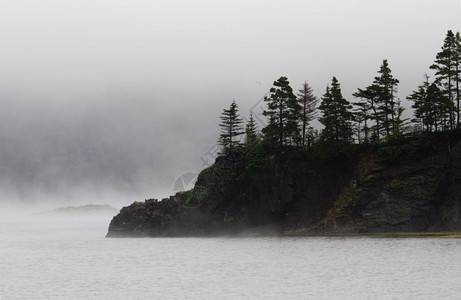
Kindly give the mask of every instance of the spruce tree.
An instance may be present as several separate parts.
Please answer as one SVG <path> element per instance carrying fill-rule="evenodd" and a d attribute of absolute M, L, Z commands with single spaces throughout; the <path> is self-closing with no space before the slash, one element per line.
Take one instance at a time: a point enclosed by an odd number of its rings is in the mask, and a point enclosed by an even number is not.
<path fill-rule="evenodd" d="M 221 120 L 220 126 L 221 130 L 221 133 L 218 140 L 218 144 L 222 147 L 222 153 L 226 154 L 233 151 L 239 147 L 240 143 L 237 139 L 239 135 L 243 134 L 243 129 L 242 125 L 241 125 L 243 121 L 240 117 L 238 113 L 238 107 L 234 100 L 228 109 L 224 109 L 220 118 Z"/>
<path fill-rule="evenodd" d="M 318 130 L 313 128 L 314 127 L 308 127 L 306 131 L 306 146 L 309 147 L 310 147 L 319 140 L 319 134 Z"/>
<path fill-rule="evenodd" d="M 257 126 L 253 116 L 253 114 L 254 113 L 250 112 L 250 117 L 245 127 L 245 143 L 247 147 L 250 147 L 255 144 L 258 140 Z"/>
<path fill-rule="evenodd" d="M 459 32 L 457 32 L 455 36 L 455 41 L 454 39 L 455 46 L 454 53 L 455 51 L 454 60 L 454 72 L 455 88 L 456 110 L 457 119 L 456 124 L 458 128 L 461 125 L 460 122 L 460 113 L 461 115 L 460 109 L 461 93 L 460 89 L 461 73 L 461 36 Z"/>
<path fill-rule="evenodd" d="M 456 47 L 456 37 L 450 29 L 445 38 L 444 43 L 439 53 L 437 53 L 435 63 L 429 67 L 436 71 L 436 83 L 438 84 L 450 103 L 454 103 L 453 91 L 457 89 L 454 86 L 457 78 L 459 79 L 456 73 L 457 67 L 457 61 L 459 57 L 457 54 L 459 47 Z M 456 108 L 454 110 L 454 105 L 450 105 L 449 118 L 449 128 L 453 129 L 455 122 L 455 114 L 456 116 L 456 126 L 459 126 L 459 99 L 457 99 Z"/>
<path fill-rule="evenodd" d="M 368 122 L 371 118 L 371 106 L 363 97 L 361 101 L 353 103 L 354 109 L 353 108 L 354 118 L 357 124 L 356 134 L 359 144 L 363 143 L 368 144 L 370 140 L 369 136 L 370 128 Z M 363 140 L 362 137 L 362 132 L 363 134 Z"/>
<path fill-rule="evenodd" d="M 313 93 L 312 89 L 307 82 L 304 82 L 302 87 L 297 94 L 298 98 L 298 102 L 300 103 L 301 109 L 301 123 L 302 129 L 301 136 L 302 140 L 301 142 L 302 146 L 306 146 L 306 134 L 307 134 L 306 130 L 310 122 L 315 118 L 316 114 L 317 97 Z"/>
<path fill-rule="evenodd" d="M 428 113 L 429 121 L 434 124 L 434 129 L 436 132 L 440 129 L 441 130 L 447 130 L 451 129 L 450 115 L 451 115 L 455 108 L 453 103 L 442 91 L 437 84 L 433 83 L 428 86 L 426 93 L 426 106 L 428 109 Z"/>
<path fill-rule="evenodd" d="M 414 118 L 413 121 L 421 131 L 431 132 L 435 121 L 434 116 L 435 109 L 427 100 L 427 90 L 430 84 L 429 81 L 429 76 L 425 73 L 425 81 L 419 86 L 417 90 L 413 91 L 407 98 L 409 100 L 415 102 L 412 106 L 413 110 Z"/>
<path fill-rule="evenodd" d="M 370 127 L 366 123 L 366 128 L 362 128 L 365 134 L 365 141 L 370 141 L 378 143 L 383 130 L 382 124 L 384 119 L 383 113 L 380 109 L 379 100 L 380 90 L 379 86 L 374 84 L 369 86 L 364 89 L 358 89 L 358 92 L 354 93 L 353 96 L 360 99 L 360 101 L 354 104 L 358 107 L 355 112 L 359 115 L 359 118 L 363 120 L 365 124 L 368 119 L 376 123 Z M 371 130 L 371 137 L 368 135 Z"/>
<path fill-rule="evenodd" d="M 395 96 L 397 85 L 400 82 L 392 76 L 389 66 L 388 62 L 385 58 L 378 72 L 381 75 L 376 77 L 373 83 L 375 85 L 375 89 L 378 93 L 377 95 L 378 109 L 383 117 L 382 124 L 385 131 L 386 137 L 390 136 L 391 132 L 395 132 L 395 128 L 394 128 L 397 111 L 396 107 Z"/>
<path fill-rule="evenodd" d="M 258 133 L 257 125 L 252 112 L 250 112 L 250 117 L 245 127 L 245 146 L 244 150 L 245 157 L 247 161 L 247 166 L 252 167 L 258 167 L 264 165 L 265 157 L 264 150 L 260 141 L 260 137 Z"/>
<path fill-rule="evenodd" d="M 270 89 L 271 95 L 264 99 L 267 103 L 267 109 L 263 111 L 263 115 L 268 117 L 268 125 L 263 129 L 266 139 L 270 140 L 274 145 L 280 149 L 285 145 L 295 142 L 299 139 L 299 129 L 298 122 L 301 108 L 295 96 L 287 78 L 282 76 L 272 84 L 275 86 Z"/>
<path fill-rule="evenodd" d="M 414 108 L 414 117 L 413 122 L 417 123 L 421 130 L 428 132 L 450 129 L 450 114 L 454 109 L 453 104 L 444 94 L 437 84 L 429 82 L 429 78 L 426 74 L 425 81 L 418 87 L 419 88 L 406 98 L 415 103 L 411 106 Z"/>
<path fill-rule="evenodd" d="M 393 120 L 392 129 L 393 127 L 392 137 L 396 138 L 404 134 L 407 130 L 409 119 L 407 118 L 403 118 L 403 112 L 405 111 L 405 107 L 402 106 L 399 98 L 395 103 L 395 116 Z"/>
<path fill-rule="evenodd" d="M 325 126 L 321 134 L 321 140 L 333 146 L 336 151 L 340 150 L 343 146 L 351 143 L 353 134 L 352 125 L 353 117 L 352 106 L 342 95 L 340 85 L 336 77 L 333 77 L 331 87 L 327 87 L 326 92 L 323 96 L 319 109 L 322 113 L 322 116 L 318 120 Z"/>
<path fill-rule="evenodd" d="M 361 117 L 375 121 L 375 124 L 372 128 L 373 135 L 372 139 L 378 143 L 382 135 L 389 138 L 391 134 L 395 133 L 397 128 L 396 118 L 398 113 L 398 109 L 396 105 L 395 96 L 396 91 L 399 81 L 392 76 L 387 59 L 384 59 L 378 72 L 380 75 L 375 77 L 372 85 L 369 86 L 364 89 L 358 89 L 358 91 L 352 95 L 363 100 L 357 104 L 362 114 L 367 112 L 371 115 Z"/>

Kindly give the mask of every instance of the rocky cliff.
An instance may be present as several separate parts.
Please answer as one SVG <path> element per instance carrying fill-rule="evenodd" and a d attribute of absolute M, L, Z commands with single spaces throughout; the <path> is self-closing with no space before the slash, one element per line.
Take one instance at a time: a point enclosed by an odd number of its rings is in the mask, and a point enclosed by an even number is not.
<path fill-rule="evenodd" d="M 135 203 L 122 209 L 113 219 L 109 227 L 108 237 L 136 236 L 181 236 L 239 234 L 277 234 L 294 235 L 397 232 L 446 231 L 461 230 L 461 139 L 455 136 L 438 136 L 430 139 L 406 139 L 394 144 L 371 148 L 361 148 L 347 153 L 325 156 L 294 152 L 265 156 L 255 164 L 244 154 L 234 154 L 218 158 L 213 166 L 201 172 L 193 190 L 179 193 L 161 201 L 153 199 Z"/>
<path fill-rule="evenodd" d="M 382 163 L 376 154 L 365 154 L 355 169 L 354 174 L 349 184 L 343 190 L 340 196 L 322 221 L 310 228 L 297 229 L 296 231 L 340 233 L 395 232 L 447 231 L 460 230 L 461 226 L 460 217 L 461 143 L 457 143 L 455 147 L 448 153 L 443 151 L 436 151 L 417 160 L 405 161 L 390 167 Z"/>

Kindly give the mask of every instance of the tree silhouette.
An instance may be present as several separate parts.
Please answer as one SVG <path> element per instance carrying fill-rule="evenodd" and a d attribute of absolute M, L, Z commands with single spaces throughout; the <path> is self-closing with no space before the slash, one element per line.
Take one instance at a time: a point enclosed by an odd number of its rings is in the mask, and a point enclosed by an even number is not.
<path fill-rule="evenodd" d="M 322 141 L 326 142 L 332 145 L 337 151 L 343 146 L 352 143 L 352 123 L 353 119 L 352 106 L 342 95 L 340 85 L 336 77 L 333 77 L 331 87 L 327 87 L 326 92 L 322 97 L 322 101 L 319 107 L 323 115 L 318 119 L 325 127 L 322 132 L 321 137 Z"/>
<path fill-rule="evenodd" d="M 224 109 L 220 118 L 222 123 L 219 125 L 221 129 L 221 133 L 218 140 L 218 144 L 222 146 L 222 153 L 226 153 L 231 152 L 237 148 L 241 144 L 236 139 L 239 135 L 243 134 L 242 120 L 238 113 L 238 107 L 234 100 L 228 109 Z"/>
<path fill-rule="evenodd" d="M 377 93 L 376 98 L 378 105 L 378 110 L 380 110 L 383 117 L 383 127 L 385 131 L 386 137 L 389 137 L 391 133 L 396 131 L 395 125 L 395 121 L 397 113 L 395 98 L 396 88 L 399 81 L 392 76 L 387 59 L 383 60 L 383 61 L 379 71 L 380 76 L 375 77 L 373 84 Z"/>
<path fill-rule="evenodd" d="M 250 147 L 255 144 L 258 140 L 257 126 L 253 116 L 253 114 L 254 113 L 250 112 L 250 117 L 245 127 L 245 144 L 249 147 Z"/>
<path fill-rule="evenodd" d="M 307 134 L 306 130 L 310 122 L 316 117 L 316 113 L 317 97 L 313 93 L 312 89 L 307 82 L 304 82 L 302 87 L 299 91 L 297 95 L 298 97 L 298 101 L 301 107 L 301 117 L 300 115 L 301 121 L 302 131 L 301 136 L 302 134 L 302 140 L 301 142 L 302 146 L 306 146 L 306 134 Z"/>
<path fill-rule="evenodd" d="M 456 83 L 457 88 L 454 87 L 455 81 L 459 80 L 459 64 L 460 56 L 458 53 L 460 47 L 456 45 L 457 43 L 456 38 L 452 31 L 448 30 L 445 40 L 440 52 L 436 56 L 435 63 L 429 67 L 435 70 L 436 77 L 435 82 L 438 84 L 450 103 L 454 103 L 453 91 L 457 89 L 459 95 L 459 86 L 457 82 Z M 456 126 L 459 126 L 460 119 L 459 110 L 459 96 L 457 96 L 456 110 L 453 105 L 448 106 L 450 110 L 448 115 L 449 119 L 449 128 L 453 129 L 455 124 L 454 117 L 456 112 Z"/>
<path fill-rule="evenodd" d="M 275 86 L 270 89 L 271 96 L 264 98 L 267 104 L 267 109 L 263 111 L 263 115 L 268 117 L 269 121 L 268 125 L 263 129 L 266 139 L 271 141 L 280 148 L 289 143 L 297 142 L 299 139 L 299 133 L 298 122 L 301 108 L 295 96 L 287 78 L 282 76 L 272 84 Z"/>

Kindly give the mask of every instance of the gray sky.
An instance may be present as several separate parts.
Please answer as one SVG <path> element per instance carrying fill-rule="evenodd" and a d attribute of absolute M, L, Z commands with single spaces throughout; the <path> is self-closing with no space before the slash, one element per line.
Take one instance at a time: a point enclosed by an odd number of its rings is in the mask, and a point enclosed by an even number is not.
<path fill-rule="evenodd" d="M 110 0 L 2 0 L 0 4 L 0 135 L 2 139 L 0 155 L 1 184 L 4 195 L 26 199 L 35 199 L 42 195 L 83 202 L 81 195 L 118 197 L 124 205 L 140 198 L 165 196 L 172 193 L 175 179 L 186 172 L 198 172 L 202 167 L 201 157 L 213 146 L 217 137 L 220 112 L 235 99 L 244 115 L 268 91 L 273 81 L 286 75 L 296 91 L 306 79 L 319 97 L 333 76 L 337 76 L 347 99 L 352 100 L 351 93 L 371 83 L 383 59 L 388 59 L 395 77 L 400 80 L 399 96 L 402 100 L 421 83 L 441 46 L 447 30 L 461 31 L 461 9 L 459 0 L 352 0 L 226 1 L 146 0 L 132 1 Z"/>

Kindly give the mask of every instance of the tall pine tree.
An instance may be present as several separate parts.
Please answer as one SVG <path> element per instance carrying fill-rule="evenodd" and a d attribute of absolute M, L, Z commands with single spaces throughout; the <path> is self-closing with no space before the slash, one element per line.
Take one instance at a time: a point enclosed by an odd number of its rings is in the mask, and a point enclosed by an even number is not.
<path fill-rule="evenodd" d="M 304 82 L 302 87 L 297 94 L 298 98 L 298 102 L 300 103 L 301 109 L 300 115 L 301 121 L 302 130 L 301 135 L 301 142 L 302 146 L 306 146 L 306 140 L 307 134 L 306 130 L 310 122 L 316 117 L 316 113 L 317 97 L 313 93 L 312 89 L 307 82 Z"/>
<path fill-rule="evenodd" d="M 358 89 L 358 92 L 354 93 L 354 97 L 362 99 L 357 105 L 362 113 L 369 111 L 370 115 L 361 117 L 373 120 L 375 124 L 372 128 L 372 140 L 378 143 L 382 135 L 388 138 L 393 134 L 397 132 L 399 122 L 396 119 L 399 113 L 399 109 L 396 104 L 395 97 L 397 86 L 399 81 L 392 76 L 387 59 L 383 60 L 383 61 L 379 71 L 378 70 L 379 76 L 376 76 L 372 84 L 364 89 Z"/>
<path fill-rule="evenodd" d="M 256 167 L 264 165 L 264 158 L 265 160 L 264 151 L 262 145 L 260 142 L 260 136 L 258 132 L 257 125 L 252 112 L 250 112 L 250 117 L 245 127 L 245 145 L 244 149 L 245 157 L 247 161 L 247 166 L 252 167 Z"/>
<path fill-rule="evenodd" d="M 453 105 L 444 94 L 436 83 L 429 83 L 429 78 L 426 74 L 425 81 L 418 88 L 417 90 L 407 97 L 407 99 L 414 102 L 412 106 L 414 109 L 414 117 L 413 122 L 415 122 L 422 131 L 430 132 L 450 129 L 450 114 L 454 109 Z"/>
<path fill-rule="evenodd" d="M 361 97 L 361 101 L 353 103 L 354 109 L 353 108 L 354 118 L 357 124 L 356 125 L 356 133 L 359 144 L 363 143 L 368 144 L 370 141 L 369 132 L 370 134 L 370 128 L 368 122 L 371 118 L 371 104 L 367 102 L 367 100 Z M 361 137 L 363 133 L 363 138 Z"/>
<path fill-rule="evenodd" d="M 423 83 L 419 86 L 417 90 L 413 91 L 407 98 L 409 100 L 415 103 L 412 105 L 414 117 L 415 118 L 411 120 L 416 124 L 417 129 L 422 131 L 431 132 L 435 121 L 435 114 L 434 116 L 435 109 L 427 100 L 427 90 L 430 84 L 429 81 L 429 76 L 425 73 L 425 79 Z"/>
<path fill-rule="evenodd" d="M 266 138 L 271 141 L 273 145 L 281 149 L 284 145 L 296 143 L 299 139 L 299 131 L 298 122 L 301 108 L 295 96 L 287 78 L 282 76 L 272 84 L 275 86 L 270 89 L 271 96 L 264 99 L 267 103 L 267 109 L 263 111 L 263 115 L 268 117 L 269 124 L 262 130 Z"/>
<path fill-rule="evenodd" d="M 354 104 L 359 108 L 356 109 L 359 119 L 363 120 L 366 128 L 362 128 L 365 134 L 365 141 L 370 141 L 375 143 L 379 142 L 381 134 L 383 130 L 382 124 L 384 119 L 383 113 L 380 109 L 379 101 L 379 87 L 373 84 L 369 86 L 364 89 L 358 89 L 358 92 L 354 93 L 353 96 L 360 99 L 360 101 Z M 368 128 L 367 120 L 371 120 L 375 122 L 375 124 Z M 371 137 L 369 137 L 369 133 L 371 130 Z"/>
<path fill-rule="evenodd" d="M 220 126 L 221 130 L 221 133 L 218 140 L 218 144 L 222 147 L 222 153 L 226 154 L 233 151 L 239 147 L 240 143 L 237 139 L 238 136 L 244 133 L 242 125 L 243 120 L 240 117 L 238 113 L 238 107 L 234 100 L 228 109 L 224 109 L 220 118 L 221 120 Z"/>
<path fill-rule="evenodd" d="M 376 87 L 377 94 L 378 108 L 380 110 L 383 117 L 382 123 L 387 138 L 392 133 L 396 131 L 395 125 L 395 121 L 397 114 L 397 110 L 395 98 L 396 89 L 399 82 L 399 80 L 395 79 L 391 73 L 388 62 L 385 58 L 378 72 L 380 75 L 376 77 L 373 83 Z"/>
<path fill-rule="evenodd" d="M 437 84 L 438 84 L 450 103 L 454 103 L 453 93 L 456 89 L 456 79 L 460 77 L 456 74 L 459 57 L 457 53 L 460 49 L 456 45 L 456 38 L 454 33 L 450 30 L 449 30 L 446 35 L 442 49 L 436 56 L 435 63 L 429 67 L 435 70 L 436 79 L 435 80 Z M 460 118 L 459 113 L 459 99 L 457 99 L 456 110 L 454 105 L 450 105 L 449 120 L 449 128 L 453 129 L 455 125 L 459 127 L 459 122 Z M 456 125 L 455 122 L 455 115 L 456 117 Z"/>
<path fill-rule="evenodd" d="M 322 116 L 318 120 L 325 126 L 321 134 L 322 141 L 332 146 L 337 151 L 341 149 L 344 146 L 352 143 L 352 137 L 353 133 L 352 126 L 353 119 L 352 106 L 342 95 L 340 85 L 336 77 L 333 77 L 331 87 L 327 87 L 326 93 L 323 95 L 321 104 L 318 109 L 322 112 Z"/>
<path fill-rule="evenodd" d="M 247 147 L 250 147 L 254 145 L 258 140 L 257 126 L 252 112 L 250 112 L 250 117 L 245 127 L 245 143 Z"/>
<path fill-rule="evenodd" d="M 456 100 L 456 111 L 457 119 L 456 124 L 458 128 L 461 125 L 460 122 L 460 116 L 461 112 L 460 111 L 461 93 L 460 89 L 461 73 L 461 36 L 459 32 L 457 32 L 454 40 L 455 46 L 454 53 L 455 51 L 454 60 L 454 67 L 455 93 L 454 97 Z"/>

